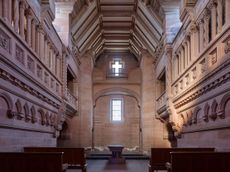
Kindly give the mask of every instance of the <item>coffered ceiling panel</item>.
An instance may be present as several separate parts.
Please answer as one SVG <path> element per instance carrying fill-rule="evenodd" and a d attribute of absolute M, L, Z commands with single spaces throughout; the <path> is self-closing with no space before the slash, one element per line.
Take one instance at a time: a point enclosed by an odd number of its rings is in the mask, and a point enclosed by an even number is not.
<path fill-rule="evenodd" d="M 129 51 L 133 53 L 137 56 L 141 56 L 142 50 L 148 50 L 152 54 L 154 53 L 163 33 L 163 17 L 160 9 L 162 8 L 158 2 L 159 0 L 75 0 L 74 10 L 71 15 L 71 32 L 75 47 L 81 55 L 88 50 L 93 51 L 96 57 L 105 50 L 118 51 Z M 163 5 L 167 4 L 167 0 L 163 0 Z"/>

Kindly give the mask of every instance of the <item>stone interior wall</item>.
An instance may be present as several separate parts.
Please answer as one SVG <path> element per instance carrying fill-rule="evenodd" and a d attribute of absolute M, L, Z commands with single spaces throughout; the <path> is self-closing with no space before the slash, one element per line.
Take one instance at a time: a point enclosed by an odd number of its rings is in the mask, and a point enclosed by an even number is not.
<path fill-rule="evenodd" d="M 95 141 L 94 139 L 95 148 L 100 147 L 104 147 L 105 149 L 108 145 L 113 144 L 120 144 L 124 145 L 125 148 L 131 148 L 135 150 L 136 148 L 138 151 L 139 145 L 139 141 L 140 137 L 139 133 L 140 119 L 140 113 L 139 108 L 137 102 L 135 98 L 128 96 L 116 95 L 112 95 L 110 96 L 106 96 L 102 97 L 97 100 L 94 112 L 94 135 Z M 115 122 L 111 121 L 110 100 L 115 97 L 124 99 L 123 100 L 123 114 L 122 118 L 123 118 L 121 122 Z"/>

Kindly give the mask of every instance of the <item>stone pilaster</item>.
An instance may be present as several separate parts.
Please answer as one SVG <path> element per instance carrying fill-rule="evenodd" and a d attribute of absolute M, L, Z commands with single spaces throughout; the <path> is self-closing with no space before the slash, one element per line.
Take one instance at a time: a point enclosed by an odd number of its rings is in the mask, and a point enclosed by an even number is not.
<path fill-rule="evenodd" d="M 81 63 L 80 68 L 80 80 L 79 97 L 80 103 L 81 105 L 79 111 L 80 109 L 80 140 L 81 146 L 87 147 L 91 147 L 92 145 L 92 127 L 93 120 L 92 122 L 93 116 L 93 83 L 92 79 L 93 63 L 93 56 L 91 52 L 84 54 L 80 59 Z"/>
<path fill-rule="evenodd" d="M 213 40 L 216 36 L 217 30 L 217 24 L 216 26 L 217 20 L 217 3 L 214 1 L 212 1 L 210 5 L 209 6 L 209 7 L 211 11 L 211 20 L 212 18 L 211 25 L 212 34 L 212 38 Z"/>
<path fill-rule="evenodd" d="M 10 25 L 12 21 L 12 0 L 8 0 L 8 18 Z"/>
<path fill-rule="evenodd" d="M 8 9 L 9 1 L 8 0 L 4 0 L 2 1 L 3 5 L 2 3 L 3 9 L 3 18 L 8 21 L 9 19 L 8 13 Z"/>
<path fill-rule="evenodd" d="M 35 49 L 36 45 L 36 21 L 34 18 L 31 23 L 31 33 L 32 31 L 31 35 L 31 39 L 32 49 L 35 50 L 36 48 Z"/>
<path fill-rule="evenodd" d="M 14 6 L 13 11 L 14 9 L 13 14 L 14 28 L 15 32 L 17 32 L 18 34 L 19 28 L 19 1 L 18 0 L 14 0 L 13 8 Z"/>
<path fill-rule="evenodd" d="M 31 26 L 32 18 L 32 13 L 31 9 L 28 9 L 26 12 L 27 26 L 26 25 L 27 29 L 26 40 L 29 46 L 32 46 L 31 40 L 32 32 Z"/>
<path fill-rule="evenodd" d="M 226 23 L 229 23 L 230 21 L 230 1 L 229 0 L 225 0 L 225 7 L 226 5 L 225 10 L 225 15 Z"/>
<path fill-rule="evenodd" d="M 156 113 L 156 85 L 155 64 L 155 59 L 148 52 L 143 50 L 142 53 L 142 59 L 140 67 L 141 67 L 142 73 L 142 81 L 141 90 L 142 94 L 141 115 L 142 140 L 143 150 L 144 152 L 149 151 L 151 147 L 167 147 L 168 145 L 168 141 L 164 140 L 163 137 L 163 133 L 164 125 L 161 121 L 156 118 L 157 114 Z"/>
<path fill-rule="evenodd" d="M 199 52 L 202 52 L 204 47 L 204 23 L 203 19 L 201 19 L 198 21 L 199 27 Z"/>
<path fill-rule="evenodd" d="M 24 26 L 25 25 L 24 20 L 25 11 L 26 5 L 24 1 L 20 1 L 19 10 L 19 33 L 22 38 L 25 39 L 25 35 L 24 30 L 25 29 Z"/>
<path fill-rule="evenodd" d="M 217 14 L 218 18 L 217 16 L 218 30 L 217 29 L 218 33 L 221 33 L 222 29 L 223 22 L 222 17 L 223 14 L 221 13 L 223 13 L 222 8 L 222 4 L 223 6 L 222 1 L 223 0 L 217 0 Z M 230 0 L 226 0 L 228 1 Z"/>
<path fill-rule="evenodd" d="M 192 22 L 190 30 L 191 38 L 190 36 L 191 46 L 191 61 L 193 61 L 197 58 L 198 54 L 199 46 L 198 34 L 198 30 L 197 26 L 195 22 Z"/>

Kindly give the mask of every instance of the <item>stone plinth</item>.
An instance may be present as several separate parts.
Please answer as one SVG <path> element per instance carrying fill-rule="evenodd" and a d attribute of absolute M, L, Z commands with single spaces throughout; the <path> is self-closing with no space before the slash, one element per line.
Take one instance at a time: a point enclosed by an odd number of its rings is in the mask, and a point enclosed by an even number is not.
<path fill-rule="evenodd" d="M 125 163 L 125 160 L 122 156 L 122 149 L 125 147 L 121 145 L 110 145 L 108 147 L 111 152 L 112 152 L 112 156 L 113 157 L 109 158 L 109 163 Z"/>

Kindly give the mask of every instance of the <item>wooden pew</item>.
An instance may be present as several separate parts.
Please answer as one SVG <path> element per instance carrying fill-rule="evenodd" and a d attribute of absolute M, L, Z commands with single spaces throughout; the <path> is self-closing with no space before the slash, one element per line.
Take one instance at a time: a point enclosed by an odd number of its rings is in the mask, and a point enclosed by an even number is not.
<path fill-rule="evenodd" d="M 170 152 L 184 152 L 182 151 L 191 152 L 212 152 L 216 149 L 212 148 L 151 148 L 151 155 L 149 165 L 149 172 L 154 172 L 154 170 L 167 170 L 166 165 L 166 163 L 171 161 L 170 158 L 171 160 Z"/>
<path fill-rule="evenodd" d="M 171 152 L 171 172 L 230 172 L 230 152 Z"/>
<path fill-rule="evenodd" d="M 0 155 L 0 171 L 3 172 L 65 172 L 66 168 L 63 168 L 63 154 L 62 152 L 56 153 L 32 153 L 16 152 L 18 153 L 12 152 L 1 152 Z"/>
<path fill-rule="evenodd" d="M 85 152 L 84 148 L 67 148 L 49 147 L 25 147 L 24 150 L 24 152 L 64 152 L 63 159 L 63 163 L 64 163 L 68 164 L 68 168 L 71 169 L 80 169 L 83 171 L 81 172 L 86 172 L 87 165 L 86 163 Z"/>

